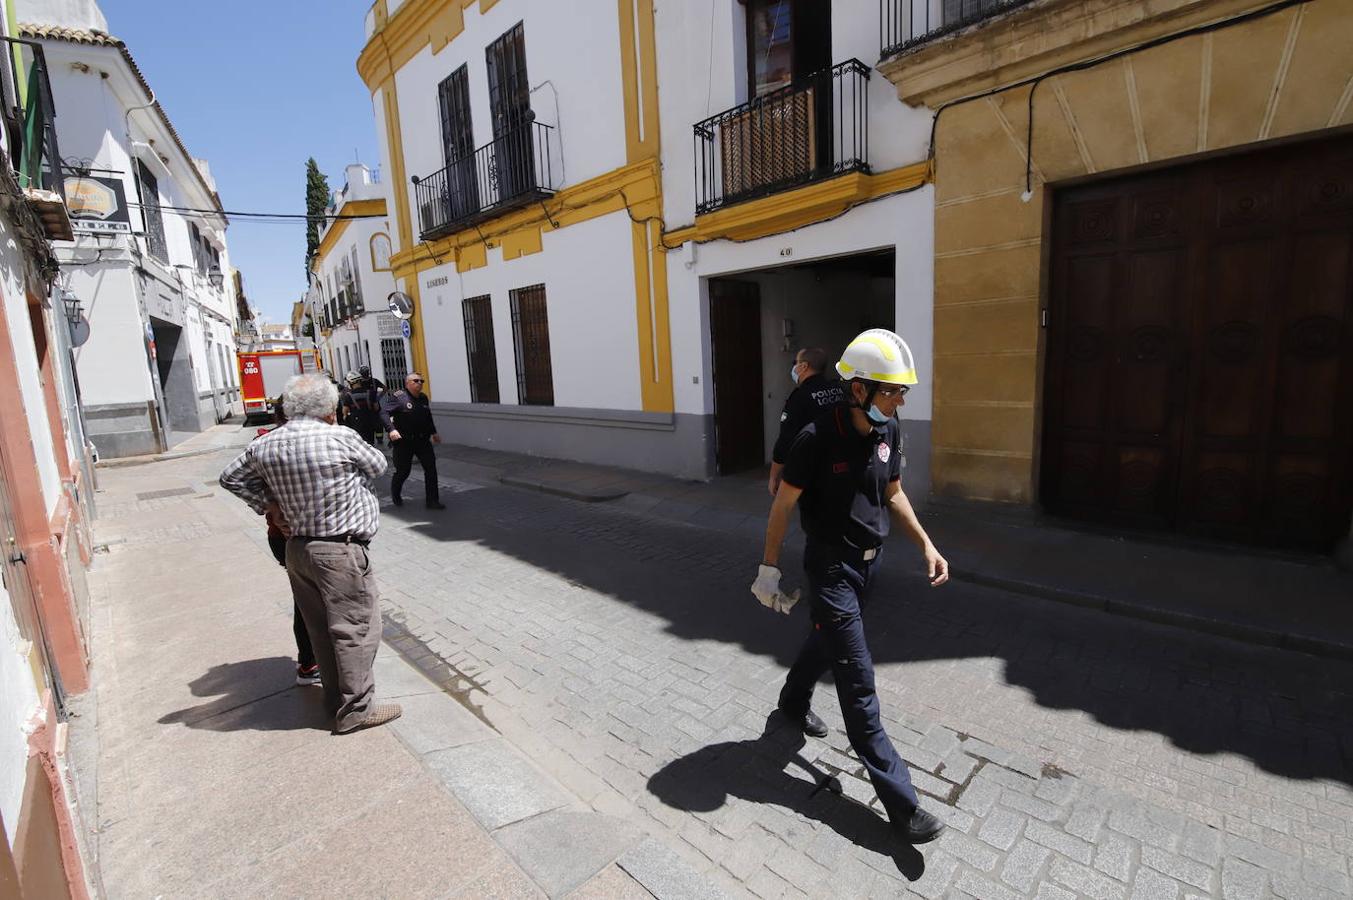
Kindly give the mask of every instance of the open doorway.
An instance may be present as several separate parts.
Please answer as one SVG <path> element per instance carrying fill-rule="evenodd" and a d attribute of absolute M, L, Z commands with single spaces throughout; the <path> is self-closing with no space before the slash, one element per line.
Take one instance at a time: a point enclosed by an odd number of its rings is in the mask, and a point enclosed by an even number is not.
<path fill-rule="evenodd" d="M 151 322 L 156 352 L 157 373 L 165 408 L 164 415 L 168 437 L 167 446 L 172 447 L 202 430 L 198 410 L 198 398 L 190 358 L 190 350 L 181 327 L 152 317 Z"/>
<path fill-rule="evenodd" d="M 820 347 L 834 363 L 850 339 L 868 327 L 895 328 L 895 253 L 887 250 L 751 271 L 710 279 L 709 286 L 716 456 L 717 473 L 725 475 L 761 468 L 769 463 L 784 403 L 794 386 L 789 374 L 796 352 L 806 347 Z"/>

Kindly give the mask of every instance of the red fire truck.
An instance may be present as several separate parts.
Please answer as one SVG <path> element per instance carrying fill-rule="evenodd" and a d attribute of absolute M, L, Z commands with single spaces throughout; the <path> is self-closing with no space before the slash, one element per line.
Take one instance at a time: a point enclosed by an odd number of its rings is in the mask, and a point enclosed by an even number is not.
<path fill-rule="evenodd" d="M 242 352 L 237 354 L 246 424 L 256 421 L 268 422 L 272 420 L 273 412 L 272 405 L 281 394 L 288 379 L 304 372 L 303 351 L 295 350 L 260 352 Z"/>

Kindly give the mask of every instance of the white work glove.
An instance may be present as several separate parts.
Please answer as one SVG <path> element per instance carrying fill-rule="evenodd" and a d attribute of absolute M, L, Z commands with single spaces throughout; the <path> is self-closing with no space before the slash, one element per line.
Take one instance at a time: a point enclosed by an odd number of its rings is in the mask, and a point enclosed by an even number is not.
<path fill-rule="evenodd" d="M 787 615 L 800 598 L 800 592 L 797 588 L 790 594 L 786 594 L 780 590 L 781 571 L 774 566 L 759 565 L 757 577 L 750 590 L 762 605 Z"/>

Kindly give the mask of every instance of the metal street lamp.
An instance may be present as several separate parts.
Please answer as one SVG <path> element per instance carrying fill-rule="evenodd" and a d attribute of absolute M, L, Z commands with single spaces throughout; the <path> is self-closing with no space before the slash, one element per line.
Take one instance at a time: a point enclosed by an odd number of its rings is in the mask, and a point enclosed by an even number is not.
<path fill-rule="evenodd" d="M 207 277 L 213 288 L 222 289 L 224 282 L 224 275 L 219 266 L 213 265 L 208 269 Z"/>

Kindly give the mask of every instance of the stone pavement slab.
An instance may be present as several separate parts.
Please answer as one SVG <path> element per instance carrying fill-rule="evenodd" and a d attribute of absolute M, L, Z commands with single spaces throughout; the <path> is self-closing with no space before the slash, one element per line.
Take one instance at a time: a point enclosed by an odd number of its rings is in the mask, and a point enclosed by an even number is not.
<path fill-rule="evenodd" d="M 913 498 L 927 527 L 955 566 L 956 577 L 1006 590 L 1252 642 L 1353 660 L 1353 582 L 1353 574 L 1322 557 L 1274 553 L 1193 541 L 1175 535 L 1127 534 L 1097 529 L 1002 505 Z M 445 472 L 467 463 L 503 483 L 589 502 L 612 501 L 629 510 L 677 521 L 691 521 L 728 531 L 762 532 L 768 507 L 764 473 L 758 472 L 697 482 L 623 469 L 447 444 L 438 447 Z"/>
<path fill-rule="evenodd" d="M 863 895 L 1074 896 L 1079 889 L 1114 896 L 1219 893 L 1222 872 L 1262 866 L 1262 892 L 1334 897 L 1348 874 L 1349 834 L 1335 814 L 1350 800 L 1348 665 L 1241 644 L 972 585 L 926 590 L 891 549 L 867 614 L 886 726 L 953 833 L 914 856 L 897 852 L 845 739 L 829 687 L 817 708 L 834 730 L 826 742 L 794 740 L 766 717 L 804 627 L 799 619 L 768 618 L 745 596 L 748 561 L 760 551 L 758 533 L 710 526 L 688 510 L 674 519 L 633 503 L 588 504 L 490 486 L 482 490 L 457 496 L 441 518 L 408 523 L 392 512 L 382 541 L 390 614 L 453 677 L 474 680 L 475 708 L 543 768 L 596 808 L 638 816 L 699 854 L 698 874 L 716 871 L 762 896 L 829 896 L 847 876 Z"/>
<path fill-rule="evenodd" d="M 110 896 L 466 897 L 625 896 L 640 888 L 612 862 L 645 836 L 642 827 L 601 817 L 529 763 L 439 678 L 385 646 L 376 663 L 377 695 L 400 698 L 405 716 L 388 727 L 332 737 L 317 688 L 295 686 L 290 597 L 284 574 L 266 548 L 261 520 L 233 499 L 205 487 L 228 457 L 224 453 L 110 470 L 100 478 L 108 517 L 95 526 L 103 547 L 91 575 L 95 685 L 90 720 L 99 722 L 96 732 L 73 722 L 72 739 L 98 775 L 81 781 L 82 801 L 96 807 L 96 835 L 104 883 Z M 540 820 L 516 812 L 558 809 L 546 841 Z M 478 487 L 451 479 L 451 492 Z M 420 661 L 442 664 L 424 651 Z"/>

